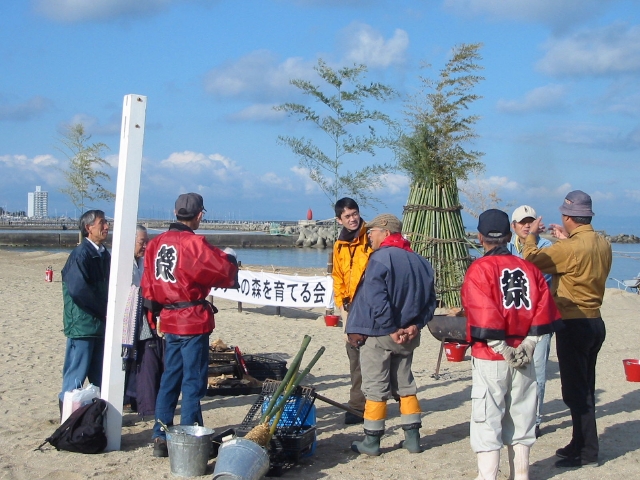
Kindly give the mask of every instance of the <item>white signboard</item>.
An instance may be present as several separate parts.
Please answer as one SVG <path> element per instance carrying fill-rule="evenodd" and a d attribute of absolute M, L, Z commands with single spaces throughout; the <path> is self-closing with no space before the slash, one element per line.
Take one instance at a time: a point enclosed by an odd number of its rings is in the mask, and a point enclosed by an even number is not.
<path fill-rule="evenodd" d="M 333 295 L 333 281 L 331 276 L 298 276 L 280 275 L 263 272 L 256 272 L 244 270 L 239 270 L 239 289 L 231 289 L 213 288 L 210 294 L 215 297 L 252 304 L 307 308 L 319 307 L 334 308 Z"/>

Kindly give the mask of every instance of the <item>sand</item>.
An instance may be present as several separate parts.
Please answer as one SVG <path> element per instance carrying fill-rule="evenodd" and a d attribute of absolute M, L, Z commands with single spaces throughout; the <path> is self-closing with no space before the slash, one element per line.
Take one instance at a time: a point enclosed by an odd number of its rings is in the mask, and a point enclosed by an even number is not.
<path fill-rule="evenodd" d="M 2 342 L 0 353 L 0 479 L 145 479 L 172 478 L 168 459 L 152 458 L 150 442 L 152 422 L 134 414 L 124 415 L 121 450 L 97 455 L 85 455 L 57 451 L 48 445 L 42 452 L 33 450 L 57 428 L 58 414 L 57 394 L 60 388 L 65 339 L 62 332 L 62 307 L 60 273 L 67 254 L 0 250 L 0 338 Z M 475 478 L 476 468 L 468 437 L 471 381 L 469 357 L 458 363 L 443 361 L 440 380 L 433 379 L 440 343 L 426 330 L 413 361 L 423 415 L 421 433 L 424 452 L 412 455 L 397 447 L 403 437 L 396 402 L 390 403 L 386 434 L 382 440 L 383 455 L 374 458 L 358 455 L 350 451 L 350 443 L 362 436 L 362 425 L 348 426 L 343 425 L 344 411 L 316 400 L 318 440 L 315 454 L 284 474 L 283 478 L 304 479 L 389 479 L 426 478 L 430 479 Z M 571 425 L 568 411 L 561 399 L 557 359 L 554 344 L 548 366 L 549 376 L 542 436 L 531 449 L 531 479 L 597 479 L 640 478 L 640 384 L 625 381 L 622 359 L 640 357 L 640 296 L 618 290 L 607 290 L 603 312 L 609 335 L 599 356 L 597 387 L 597 411 L 601 450 L 601 467 L 588 469 L 562 470 L 554 468 L 554 451 L 569 442 Z M 282 316 L 276 316 L 274 307 L 245 305 L 241 314 L 233 302 L 215 300 L 220 311 L 216 316 L 217 327 L 212 336 L 239 347 L 246 353 L 279 355 L 287 361 L 296 353 L 304 334 L 312 336 L 310 353 L 325 345 L 326 351 L 306 382 L 328 398 L 341 402 L 348 400 L 348 368 L 341 328 L 326 327 L 321 319 L 322 311 L 282 309 Z M 240 424 L 256 396 L 215 397 L 203 400 L 205 425 L 220 431 Z M 44 270 L 50 264 L 55 272 L 53 284 L 44 282 Z M 508 470 L 504 454 L 499 478 L 507 479 Z M 210 478 L 214 464 L 212 459 L 205 475 Z M 321 270 L 311 269 L 298 273 L 319 274 Z M 307 352 L 303 365 L 310 360 L 312 354 Z"/>

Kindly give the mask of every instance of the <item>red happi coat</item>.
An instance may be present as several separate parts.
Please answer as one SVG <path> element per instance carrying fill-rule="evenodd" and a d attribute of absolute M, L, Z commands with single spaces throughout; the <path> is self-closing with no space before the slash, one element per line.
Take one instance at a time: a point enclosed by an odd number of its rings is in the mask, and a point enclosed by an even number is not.
<path fill-rule="evenodd" d="M 505 248 L 504 253 L 487 255 L 474 261 L 466 273 L 461 292 L 462 302 L 467 318 L 467 340 L 472 342 L 472 356 L 482 359 L 493 360 L 503 360 L 502 355 L 496 353 L 487 345 L 486 340 L 505 340 L 509 346 L 517 347 L 526 336 L 552 333 L 560 320 L 560 316 L 546 282 L 540 270 L 531 263 L 508 253 Z"/>
<path fill-rule="evenodd" d="M 203 236 L 197 235 L 190 229 L 180 224 L 172 224 L 171 229 L 150 241 L 145 254 L 143 279 L 141 284 L 143 297 L 163 305 L 172 305 L 184 302 L 192 302 L 205 299 L 209 294 L 212 287 L 225 288 L 236 288 L 238 267 L 234 257 L 228 255 L 219 249 L 209 244 Z M 199 304 L 181 308 L 160 310 L 160 328 L 162 332 L 179 335 L 194 335 L 211 333 L 215 326 L 213 310 L 209 304 Z"/>

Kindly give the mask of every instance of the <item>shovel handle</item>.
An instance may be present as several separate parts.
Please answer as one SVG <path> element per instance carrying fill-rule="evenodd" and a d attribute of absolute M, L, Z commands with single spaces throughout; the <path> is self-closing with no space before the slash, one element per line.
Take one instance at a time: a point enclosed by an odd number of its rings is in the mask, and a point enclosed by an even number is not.
<path fill-rule="evenodd" d="M 343 410 L 352 414 L 359 417 L 363 417 L 363 413 L 348 406 L 346 406 L 330 399 L 318 393 L 313 393 L 314 397 L 324 402 Z"/>

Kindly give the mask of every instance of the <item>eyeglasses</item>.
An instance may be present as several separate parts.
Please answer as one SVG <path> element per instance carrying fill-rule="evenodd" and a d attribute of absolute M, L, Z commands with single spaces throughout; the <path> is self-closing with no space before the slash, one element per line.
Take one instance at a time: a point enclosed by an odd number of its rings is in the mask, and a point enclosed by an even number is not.
<path fill-rule="evenodd" d="M 377 228 L 372 228 L 367 231 L 367 235 L 369 235 L 372 233 L 370 232 L 379 231 L 384 231 L 383 229 Z"/>

